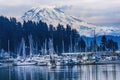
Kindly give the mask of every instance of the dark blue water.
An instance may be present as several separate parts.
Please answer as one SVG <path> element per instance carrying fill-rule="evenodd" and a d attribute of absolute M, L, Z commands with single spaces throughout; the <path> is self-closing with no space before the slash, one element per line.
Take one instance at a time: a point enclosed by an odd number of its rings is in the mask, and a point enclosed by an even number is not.
<path fill-rule="evenodd" d="M 0 80 L 120 80 L 120 64 L 113 64 L 111 65 L 89 65 L 73 66 L 58 66 L 54 69 L 51 68 L 47 66 L 22 66 L 6 67 L 0 67 Z"/>

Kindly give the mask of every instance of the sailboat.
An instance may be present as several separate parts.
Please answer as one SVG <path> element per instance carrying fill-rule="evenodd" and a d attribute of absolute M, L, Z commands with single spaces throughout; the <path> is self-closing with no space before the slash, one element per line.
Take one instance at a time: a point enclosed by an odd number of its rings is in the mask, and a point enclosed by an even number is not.
<path fill-rule="evenodd" d="M 40 66 L 47 66 L 47 62 L 44 57 L 45 56 L 43 56 L 39 57 L 39 60 L 37 61 L 37 65 Z"/>
<path fill-rule="evenodd" d="M 17 66 L 22 66 L 35 65 L 37 63 L 33 61 L 26 58 L 25 47 L 25 41 L 23 37 L 22 39 L 22 58 L 21 56 L 20 60 L 14 62 L 14 65 Z"/>
<path fill-rule="evenodd" d="M 4 59 L 2 63 L 1 61 L 1 65 L 4 66 L 12 66 L 13 61 L 14 61 L 13 57 L 11 57 L 10 50 L 10 40 L 8 40 L 8 52 L 6 52 L 7 54 Z"/>
<path fill-rule="evenodd" d="M 94 59 L 95 56 L 96 50 L 97 52 L 96 47 L 96 39 L 95 28 L 94 31 L 93 30 L 94 34 L 93 49 L 93 52 L 89 54 L 86 56 L 85 55 L 86 59 L 85 62 L 82 64 L 95 64 L 95 57 Z M 86 51 L 87 53 L 87 48 L 88 48 L 87 46 L 85 52 Z M 87 45 L 88 45 L 88 39 L 87 41 Z"/>
<path fill-rule="evenodd" d="M 51 54 L 50 57 L 51 68 L 56 68 L 56 62 L 53 56 Z"/>
<path fill-rule="evenodd" d="M 47 43 L 45 39 L 45 42 L 42 49 L 41 48 L 42 55 L 38 57 L 40 58 L 37 59 L 37 65 L 40 66 L 47 66 L 47 62 L 48 63 L 46 59 L 45 59 L 47 52 Z"/>
<path fill-rule="evenodd" d="M 14 62 L 22 60 L 21 59 L 21 58 L 20 54 L 22 50 L 22 40 L 19 47 L 18 45 L 17 52 L 17 56 L 14 60 Z"/>
<path fill-rule="evenodd" d="M 56 66 L 56 61 L 54 55 L 54 50 L 53 43 L 53 39 L 50 39 L 49 42 L 49 51 L 50 61 L 48 63 L 49 66 L 50 64 L 51 68 L 55 68 Z"/>

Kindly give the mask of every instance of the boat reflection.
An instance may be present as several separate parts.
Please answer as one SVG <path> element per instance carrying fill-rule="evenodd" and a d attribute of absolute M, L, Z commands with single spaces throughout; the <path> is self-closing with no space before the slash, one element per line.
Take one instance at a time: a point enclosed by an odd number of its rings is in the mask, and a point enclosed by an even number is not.
<path fill-rule="evenodd" d="M 8 68 L 4 67 L 0 67 L 0 80 L 7 80 L 12 79 L 10 80 L 118 80 L 120 79 L 119 74 L 120 76 L 120 65 L 118 64 L 111 64 L 107 65 L 89 65 L 73 66 L 57 66 L 56 68 L 52 68 L 45 66 L 18 66 L 12 67 L 10 68 L 10 72 L 11 76 L 8 75 L 10 74 L 7 74 Z M 9 79 L 7 78 L 9 77 L 11 77 Z M 6 78 L 7 75 L 8 77 L 7 76 Z"/>

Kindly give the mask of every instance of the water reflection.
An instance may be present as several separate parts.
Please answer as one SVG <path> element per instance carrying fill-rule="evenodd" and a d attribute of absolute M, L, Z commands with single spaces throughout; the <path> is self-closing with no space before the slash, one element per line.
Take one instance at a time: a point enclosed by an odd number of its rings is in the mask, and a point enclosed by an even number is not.
<path fill-rule="evenodd" d="M 119 74 L 120 76 L 120 65 L 118 64 L 114 64 L 112 65 L 89 65 L 73 66 L 58 66 L 57 68 L 53 69 L 49 68 L 51 67 L 43 66 L 22 66 L 10 67 L 10 72 L 11 76 L 9 76 L 9 72 L 8 74 L 9 68 L 5 67 L 0 67 L 0 80 L 118 80 L 120 79 Z"/>

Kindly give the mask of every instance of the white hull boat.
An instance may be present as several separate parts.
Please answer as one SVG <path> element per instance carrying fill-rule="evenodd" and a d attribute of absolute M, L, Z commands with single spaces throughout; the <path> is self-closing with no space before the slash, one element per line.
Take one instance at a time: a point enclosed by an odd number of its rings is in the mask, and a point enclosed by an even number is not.
<path fill-rule="evenodd" d="M 37 62 L 33 62 L 23 61 L 18 61 L 13 64 L 16 66 L 24 66 L 35 65 L 36 63 Z"/>
<path fill-rule="evenodd" d="M 36 63 L 38 64 L 36 65 L 41 66 L 47 66 L 47 62 L 45 61 L 40 61 Z"/>
<path fill-rule="evenodd" d="M 45 62 L 38 62 L 37 65 L 40 66 L 47 66 L 47 63 Z"/>

